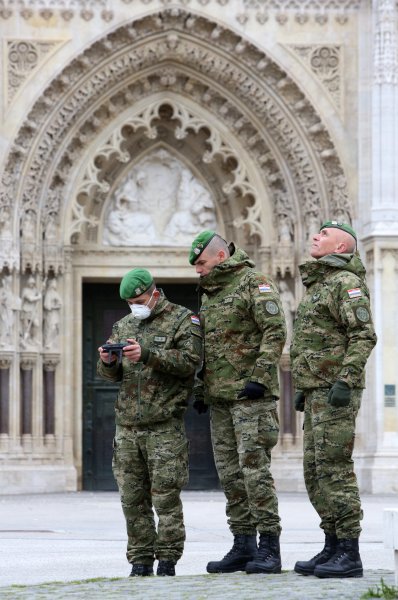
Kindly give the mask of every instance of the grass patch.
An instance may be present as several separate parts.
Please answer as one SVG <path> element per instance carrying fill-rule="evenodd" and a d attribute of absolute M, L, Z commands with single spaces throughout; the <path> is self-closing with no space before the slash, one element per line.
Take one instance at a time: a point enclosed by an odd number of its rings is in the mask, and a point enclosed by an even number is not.
<path fill-rule="evenodd" d="M 365 600 L 375 598 L 381 598 L 387 600 L 391 600 L 398 599 L 398 588 L 395 586 L 388 586 L 384 581 L 382 577 L 380 586 L 377 585 L 376 588 L 371 588 L 365 593 L 361 596 L 361 600 Z"/>
<path fill-rule="evenodd" d="M 103 583 L 115 581 L 120 581 L 124 579 L 119 577 L 113 577 L 107 578 L 99 577 L 90 579 L 67 581 L 58 581 L 46 582 L 34 584 L 23 585 L 17 584 L 13 584 L 8 587 L 15 589 L 23 589 L 35 587 L 36 588 L 43 588 L 50 587 L 54 585 L 60 586 L 65 585 L 78 585 L 85 584 L 98 583 L 103 582 Z"/>

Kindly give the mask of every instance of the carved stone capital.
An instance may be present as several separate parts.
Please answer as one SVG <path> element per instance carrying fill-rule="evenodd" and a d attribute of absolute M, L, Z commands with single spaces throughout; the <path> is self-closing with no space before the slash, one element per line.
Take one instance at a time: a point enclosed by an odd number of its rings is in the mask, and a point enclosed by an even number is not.
<path fill-rule="evenodd" d="M 43 367 L 45 371 L 55 371 L 57 366 L 60 362 L 60 354 L 54 354 L 46 353 L 44 354 L 43 355 Z"/>
<path fill-rule="evenodd" d="M 13 359 L 13 355 L 3 352 L 0 351 L 0 369 L 8 370 L 10 367 L 12 363 Z"/>
<path fill-rule="evenodd" d="M 28 371 L 33 369 L 37 362 L 37 358 L 38 358 L 37 354 L 32 352 L 23 352 L 20 356 L 20 366 L 22 370 L 24 370 Z"/>

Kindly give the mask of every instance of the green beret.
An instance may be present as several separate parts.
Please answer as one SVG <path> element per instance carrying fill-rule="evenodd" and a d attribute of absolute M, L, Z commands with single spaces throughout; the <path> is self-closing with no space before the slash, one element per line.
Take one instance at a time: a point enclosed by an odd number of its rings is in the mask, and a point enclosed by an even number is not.
<path fill-rule="evenodd" d="M 355 232 L 351 226 L 349 224 L 334 220 L 330 220 L 323 223 L 320 228 L 320 231 L 325 228 L 336 228 L 344 231 L 351 235 L 355 240 L 357 240 L 357 236 Z"/>
<path fill-rule="evenodd" d="M 189 264 L 194 265 L 196 261 L 207 246 L 213 238 L 217 235 L 215 231 L 209 230 L 204 230 L 195 238 L 192 244 L 189 256 Z"/>
<path fill-rule="evenodd" d="M 140 268 L 135 268 L 126 274 L 121 281 L 120 286 L 120 297 L 124 300 L 136 297 L 142 295 L 145 291 L 149 289 L 153 282 L 153 278 L 148 270 Z"/>

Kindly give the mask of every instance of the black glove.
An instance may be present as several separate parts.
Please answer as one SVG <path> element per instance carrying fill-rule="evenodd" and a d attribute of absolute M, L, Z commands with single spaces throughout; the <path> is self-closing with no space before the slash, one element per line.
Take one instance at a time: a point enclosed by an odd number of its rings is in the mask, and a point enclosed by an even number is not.
<path fill-rule="evenodd" d="M 341 381 L 336 381 L 333 385 L 328 394 L 328 402 L 331 406 L 338 407 L 343 407 L 348 406 L 351 398 L 351 389 L 345 382 Z"/>
<path fill-rule="evenodd" d="M 264 385 L 256 382 L 249 381 L 245 384 L 245 388 L 238 393 L 237 398 L 240 399 L 245 397 L 252 400 L 257 399 L 263 398 L 266 389 Z"/>
<path fill-rule="evenodd" d="M 305 396 L 303 391 L 297 390 L 294 397 L 294 402 L 295 410 L 299 412 L 303 412 L 304 410 L 305 400 Z"/>
<path fill-rule="evenodd" d="M 203 399 L 201 399 L 199 398 L 194 400 L 193 405 L 194 411 L 195 409 L 198 414 L 203 414 L 207 412 L 208 410 L 208 405 L 206 404 L 205 403 Z"/>

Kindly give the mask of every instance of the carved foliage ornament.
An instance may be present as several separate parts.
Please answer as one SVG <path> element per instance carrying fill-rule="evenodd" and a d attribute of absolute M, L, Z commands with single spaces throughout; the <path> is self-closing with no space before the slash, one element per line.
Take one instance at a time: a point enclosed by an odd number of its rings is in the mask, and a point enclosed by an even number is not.
<path fill-rule="evenodd" d="M 77 191 L 76 198 L 73 204 L 73 219 L 71 228 L 68 235 L 72 236 L 80 230 L 85 223 L 95 226 L 99 223 L 90 213 L 84 210 L 85 199 L 99 191 L 108 192 L 109 184 L 102 178 L 101 169 L 95 165 L 100 164 L 99 157 L 107 158 L 112 155 L 122 162 L 127 162 L 130 157 L 121 147 L 125 140 L 122 131 L 127 128 L 133 131 L 143 127 L 144 135 L 155 140 L 159 132 L 154 122 L 160 119 L 161 108 L 166 104 L 172 108 L 172 117 L 177 124 L 174 132 L 176 139 L 181 140 L 187 136 L 188 130 L 197 132 L 201 129 L 210 129 L 207 121 L 194 114 L 185 107 L 169 97 L 164 100 L 156 101 L 149 105 L 141 112 L 120 124 L 107 141 L 98 151 L 87 167 Z M 222 187 L 225 194 L 238 193 L 243 197 L 248 196 L 253 199 L 253 204 L 248 208 L 246 217 L 241 219 L 238 225 L 247 224 L 250 228 L 252 233 L 257 233 L 264 242 L 264 232 L 260 223 L 261 201 L 257 196 L 257 192 L 254 186 L 250 183 L 247 170 L 236 149 L 224 141 L 219 131 L 212 127 L 207 142 L 210 147 L 202 156 L 203 163 L 211 163 L 217 155 L 224 163 L 232 158 L 237 166 L 231 173 L 232 179 Z"/>
<path fill-rule="evenodd" d="M 288 21 L 288 14 L 293 12 L 295 21 L 301 24 L 307 23 L 310 14 L 314 15 L 315 21 L 322 26 L 327 22 L 328 13 L 335 14 L 337 21 L 343 24 L 348 20 L 347 12 L 359 9 L 361 0 L 245 0 L 241 3 L 236 3 L 232 0 L 198 0 L 199 4 L 203 6 L 214 4 L 224 6 L 228 4 L 237 10 L 235 18 L 239 24 L 244 25 L 253 13 L 257 22 L 262 25 L 267 21 L 270 13 L 275 15 L 276 22 L 282 26 Z M 106 23 L 114 19 L 114 10 L 110 10 L 108 0 L 29 0 L 29 7 L 17 0 L 2 0 L 0 7 L 0 18 L 7 19 L 12 15 L 14 10 L 19 12 L 24 19 L 29 19 L 35 16 L 35 10 L 38 16 L 44 20 L 50 20 L 58 10 L 62 18 L 67 22 L 76 15 L 86 21 L 90 21 L 97 13 Z M 174 0 L 173 4 L 184 6 L 188 5 L 191 0 Z M 161 4 L 167 7 L 172 0 L 160 0 Z M 124 4 L 130 5 L 133 0 L 120 0 Z M 149 4 L 153 0 L 140 0 L 143 5 Z M 112 8 L 117 10 L 117 0 L 113 1 Z"/>
<path fill-rule="evenodd" d="M 374 49 L 374 79 L 376 84 L 392 84 L 396 85 L 398 82 L 398 25 L 397 10 L 395 0 L 379 0 L 376 16 L 376 31 Z"/>
<path fill-rule="evenodd" d="M 279 155 L 283 156 L 294 183 L 295 193 L 304 212 L 324 212 L 326 183 L 322 192 L 318 172 L 322 173 L 325 182 L 343 173 L 328 132 L 311 105 L 294 82 L 259 50 L 234 33 L 210 22 L 206 19 L 173 9 L 156 15 L 147 17 L 118 29 L 95 44 L 69 65 L 46 91 L 34 107 L 19 133 L 12 149 L 6 171 L 13 174 L 7 193 L 11 197 L 25 199 L 24 211 L 33 202 L 35 207 L 43 206 L 49 186 L 58 187 L 60 195 L 70 173 L 70 166 L 77 163 L 100 130 L 111 123 L 115 115 L 133 105 L 134 101 L 167 90 L 172 76 L 174 89 L 200 106 L 204 102 L 207 110 L 232 131 L 236 131 L 250 155 L 266 174 L 270 190 L 284 190 L 285 183 L 270 143 L 279 147 Z M 115 130 L 109 141 L 109 148 L 120 150 L 119 160 L 128 160 L 119 141 L 120 131 Z M 90 188 L 91 182 L 106 185 L 98 178 L 97 165 L 92 163 L 85 182 Z M 227 155 L 229 150 L 223 139 L 214 144 L 211 140 L 209 159 L 214 149 Z M 233 186 L 248 186 L 244 173 L 237 171 Z M 175 106 L 179 124 L 184 132 L 183 102 Z M 84 217 L 84 207 L 74 202 L 75 222 Z M 148 135 L 152 135 L 150 112 L 142 116 Z M 170 65 L 174 68 L 163 81 L 164 67 Z M 60 90 L 67 90 L 64 103 L 60 104 Z M 260 133 L 257 122 L 265 123 L 268 128 Z M 190 128 L 194 127 L 194 114 L 189 115 Z M 54 155 L 63 157 L 55 164 Z M 17 177 L 24 170 L 26 178 Z M 78 130 L 74 127 L 77 122 L 81 123 Z M 32 133 L 36 143 L 31 144 Z M 315 166 L 311 155 L 319 164 Z M 307 147 L 313 148 L 310 156 Z"/>
<path fill-rule="evenodd" d="M 342 97 L 342 82 L 343 80 L 341 72 L 342 50 L 342 46 L 319 45 L 315 46 L 301 45 L 295 45 L 291 47 L 299 56 L 321 82 L 328 91 L 334 102 L 337 108 L 341 109 Z"/>

